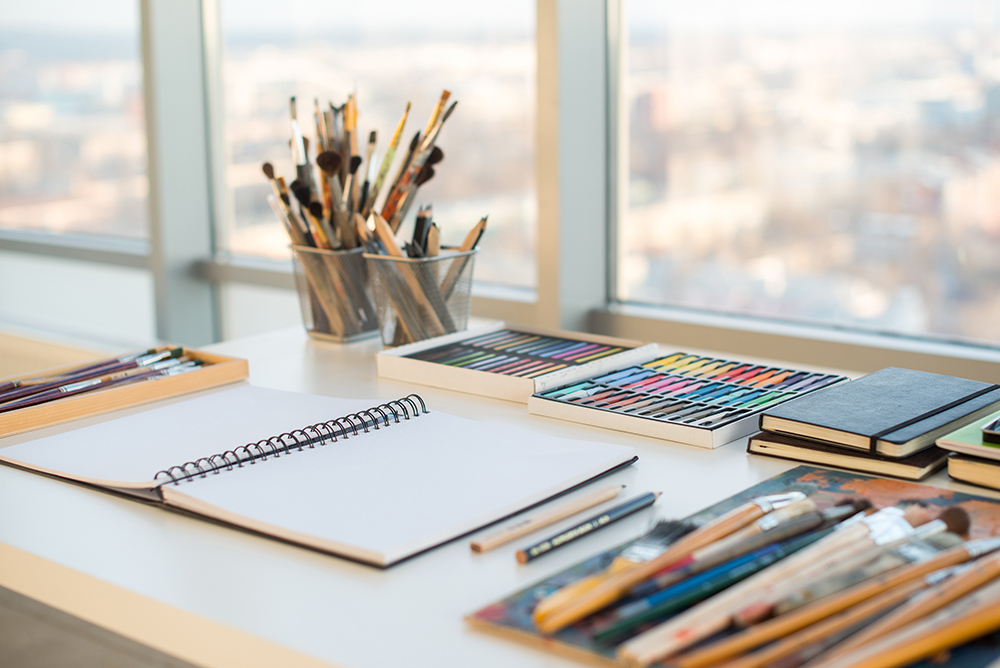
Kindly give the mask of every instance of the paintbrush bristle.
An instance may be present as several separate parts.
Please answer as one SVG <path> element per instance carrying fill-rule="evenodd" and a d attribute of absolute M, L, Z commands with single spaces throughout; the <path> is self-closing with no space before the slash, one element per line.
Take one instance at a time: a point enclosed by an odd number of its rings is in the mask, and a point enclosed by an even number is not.
<path fill-rule="evenodd" d="M 432 165 L 439 163 L 444 158 L 444 154 L 442 149 L 435 145 L 432 149 L 430 155 L 429 155 L 425 164 Z"/>
<path fill-rule="evenodd" d="M 342 161 L 342 156 L 338 151 L 328 150 L 320 153 L 316 158 L 316 163 L 322 171 L 328 175 L 333 175 L 337 173 L 340 168 Z"/>
<path fill-rule="evenodd" d="M 262 169 L 268 179 L 273 180 L 274 178 L 274 170 L 273 165 L 269 162 L 263 162 Z"/>
<path fill-rule="evenodd" d="M 671 520 L 659 520 L 653 528 L 639 539 L 642 542 L 647 544 L 668 545 L 674 542 L 680 538 L 695 530 L 696 526 L 689 522 L 682 520 L 669 519 Z"/>
<path fill-rule="evenodd" d="M 957 505 L 948 507 L 940 514 L 939 519 L 945 522 L 948 531 L 955 534 L 963 536 L 967 535 L 971 526 L 971 520 L 969 515 L 966 510 Z"/>
<path fill-rule="evenodd" d="M 362 161 L 361 156 L 356 155 L 351 157 L 349 171 L 351 174 L 355 174 L 360 165 Z"/>
<path fill-rule="evenodd" d="M 427 163 L 421 170 L 415 180 L 415 184 L 417 187 L 421 186 L 433 178 L 435 172 L 432 166 Z"/>
<path fill-rule="evenodd" d="M 370 132 L 369 139 L 369 143 L 372 144 L 376 143 L 377 133 L 377 131 L 373 130 Z"/>
<path fill-rule="evenodd" d="M 319 219 L 323 219 L 323 208 L 322 204 L 316 201 L 311 201 L 308 207 L 310 212 L 315 218 Z"/>

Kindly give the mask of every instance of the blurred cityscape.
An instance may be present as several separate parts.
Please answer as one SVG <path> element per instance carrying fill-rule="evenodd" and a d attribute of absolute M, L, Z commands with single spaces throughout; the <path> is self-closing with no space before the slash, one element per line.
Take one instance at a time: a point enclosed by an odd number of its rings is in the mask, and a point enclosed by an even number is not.
<path fill-rule="evenodd" d="M 38 229 L 61 233 L 97 234 L 133 238 L 148 238 L 145 120 L 138 30 L 134 35 L 73 35 L 0 31 L 0 227 Z"/>
<path fill-rule="evenodd" d="M 1000 339 L 1000 68 L 1000 37 L 990 23 L 951 28 L 851 31 L 674 31 L 645 22 L 633 24 L 624 92 L 628 117 L 628 201 L 621 230 L 620 297 L 633 302 L 677 305 L 903 333 L 997 343 Z"/>

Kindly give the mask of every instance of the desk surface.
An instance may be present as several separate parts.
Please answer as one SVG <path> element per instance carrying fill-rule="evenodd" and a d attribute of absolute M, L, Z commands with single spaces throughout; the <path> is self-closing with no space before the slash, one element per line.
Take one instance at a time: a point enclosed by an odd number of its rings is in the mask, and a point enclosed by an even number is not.
<path fill-rule="evenodd" d="M 653 515 L 647 510 L 523 567 L 514 562 L 516 542 L 486 554 L 472 554 L 467 539 L 458 540 L 383 571 L 217 525 L 116 496 L 0 466 L 0 586 L 4 586 L 194 664 L 209 666 L 470 666 L 570 666 L 579 664 L 468 628 L 462 616 L 513 591 L 551 575 L 593 553 L 635 538 L 647 527 Z M 520 404 L 381 379 L 375 373 L 376 339 L 341 346 L 312 340 L 299 330 L 287 330 L 211 346 L 211 351 L 249 359 L 251 383 L 262 386 L 334 396 L 389 400 L 417 390 L 434 409 L 547 434 L 634 446 L 640 462 L 608 478 L 637 490 L 663 490 L 655 514 L 666 517 L 682 517 L 794 466 L 789 462 L 744 454 L 745 439 L 713 451 L 531 415 Z M 996 497 L 1000 495 L 950 481 L 939 473 L 928 484 Z"/>

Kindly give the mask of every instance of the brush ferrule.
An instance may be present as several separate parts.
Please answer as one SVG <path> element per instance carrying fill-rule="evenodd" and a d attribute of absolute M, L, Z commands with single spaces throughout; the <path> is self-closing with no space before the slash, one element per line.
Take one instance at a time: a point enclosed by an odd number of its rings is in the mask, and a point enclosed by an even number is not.
<path fill-rule="evenodd" d="M 965 544 L 965 549 L 972 558 L 976 558 L 993 551 L 1000 549 L 1000 537 L 987 538 L 969 541 Z"/>
<path fill-rule="evenodd" d="M 807 498 L 805 493 L 798 491 L 770 495 L 758 498 L 750 501 L 766 513 L 789 505 L 795 502 Z"/>

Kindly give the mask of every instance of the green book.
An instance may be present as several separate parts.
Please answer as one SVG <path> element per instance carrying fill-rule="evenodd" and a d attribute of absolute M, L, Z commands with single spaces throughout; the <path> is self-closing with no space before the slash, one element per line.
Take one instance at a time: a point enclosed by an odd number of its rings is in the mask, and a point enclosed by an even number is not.
<path fill-rule="evenodd" d="M 982 437 L 981 427 L 1000 416 L 1000 412 L 995 412 L 990 415 L 977 420 L 965 426 L 945 434 L 936 440 L 936 445 L 943 449 L 975 457 L 993 460 L 1000 460 L 1000 444 L 985 442 Z"/>

